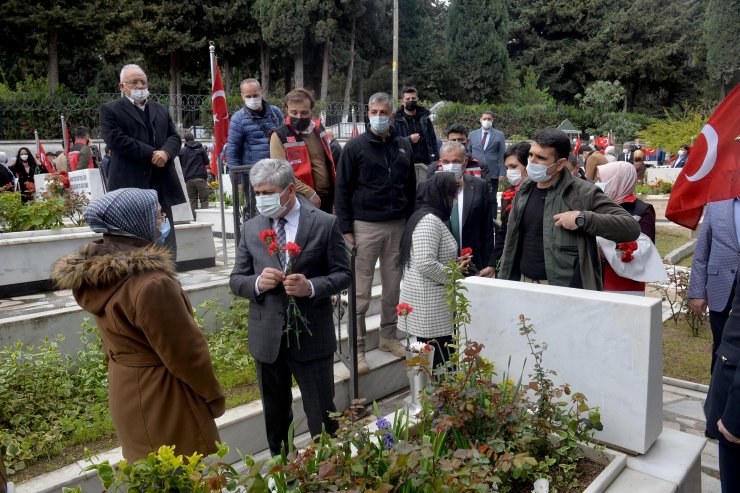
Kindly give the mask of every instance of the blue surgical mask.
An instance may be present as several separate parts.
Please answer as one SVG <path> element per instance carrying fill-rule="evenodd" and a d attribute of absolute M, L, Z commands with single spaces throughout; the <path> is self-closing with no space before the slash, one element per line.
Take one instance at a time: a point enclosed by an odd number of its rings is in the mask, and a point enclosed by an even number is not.
<path fill-rule="evenodd" d="M 165 218 L 159 228 L 160 236 L 155 240 L 155 244 L 163 245 L 165 242 L 167 237 L 171 231 L 171 226 L 167 218 Z"/>
<path fill-rule="evenodd" d="M 371 116 L 369 117 L 371 128 L 377 133 L 383 133 L 388 129 L 389 125 L 389 117 L 385 116 Z"/>
<path fill-rule="evenodd" d="M 256 202 L 256 206 L 260 214 L 272 219 L 279 218 L 285 211 L 287 207 L 281 204 L 280 199 L 281 195 L 285 192 L 286 188 L 282 192 L 270 194 L 264 194 L 255 196 Z"/>
<path fill-rule="evenodd" d="M 526 168 L 527 172 L 527 176 L 533 181 L 539 183 L 545 182 L 552 177 L 547 175 L 547 170 L 551 167 L 556 165 L 557 161 L 549 166 L 547 165 L 529 162 Z"/>

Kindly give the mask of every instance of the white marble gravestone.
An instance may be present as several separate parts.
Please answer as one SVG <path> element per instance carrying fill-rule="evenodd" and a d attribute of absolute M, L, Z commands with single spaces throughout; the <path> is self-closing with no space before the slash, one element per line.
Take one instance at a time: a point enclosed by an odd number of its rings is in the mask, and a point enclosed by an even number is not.
<path fill-rule="evenodd" d="M 99 169 L 82 169 L 69 172 L 68 175 L 70 182 L 70 190 L 79 193 L 86 193 L 91 201 L 105 194 L 105 189 L 103 183 L 101 174 Z M 47 191 L 47 184 L 45 177 L 50 176 L 47 174 L 38 174 L 34 176 L 34 184 L 38 195 Z"/>
<path fill-rule="evenodd" d="M 193 217 L 188 198 L 188 195 L 179 157 L 175 157 L 174 163 L 179 182 L 181 186 L 186 200 L 184 203 L 172 206 L 172 214 L 175 223 L 187 223 L 193 221 Z"/>
<path fill-rule="evenodd" d="M 596 434 L 596 438 L 619 449 L 642 454 L 650 448 L 662 431 L 662 332 L 660 300 L 656 299 L 508 281 L 471 277 L 464 281 L 470 303 L 471 324 L 467 328 L 468 338 L 485 344 L 483 355 L 493 361 L 500 375 L 506 370 L 508 360 L 511 355 L 510 378 L 517 382 L 525 357 L 527 364 L 523 381 L 527 383 L 534 364 L 525 339 L 518 331 L 519 314 L 524 314 L 535 327 L 537 340 L 548 344 L 543 363 L 545 367 L 557 371 L 556 383 L 568 383 L 573 390 L 584 393 L 590 406 L 599 406 L 604 430 Z"/>

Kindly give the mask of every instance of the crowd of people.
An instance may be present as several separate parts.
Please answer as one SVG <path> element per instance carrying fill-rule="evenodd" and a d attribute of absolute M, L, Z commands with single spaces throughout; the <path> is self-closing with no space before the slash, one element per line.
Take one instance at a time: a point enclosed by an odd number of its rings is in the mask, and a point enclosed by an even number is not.
<path fill-rule="evenodd" d="M 337 344 L 331 298 L 355 281 L 359 374 L 368 373 L 366 316 L 370 306 L 375 270 L 379 264 L 382 287 L 378 349 L 404 358 L 408 349 L 397 337 L 399 301 L 413 306 L 404 327 L 414 337 L 435 347 L 434 367 L 447 365 L 455 333 L 450 308 L 445 301 L 446 270 L 452 264 L 465 275 L 592 290 L 612 290 L 644 294 L 644 281 L 623 267 L 644 251 L 648 263 L 655 238 L 655 210 L 634 195 L 640 172 L 638 152 L 627 146 L 618 157 L 614 148 L 600 151 L 586 145 L 573 152 L 570 137 L 559 129 L 545 128 L 528 141 L 506 145 L 504 133 L 494 128 L 495 115 L 488 110 L 480 113 L 480 127 L 470 131 L 458 123 L 450 126 L 441 145 L 416 89 L 404 88 L 400 109 L 393 111 L 394 101 L 387 93 L 375 93 L 368 99 L 367 130 L 341 147 L 313 114 L 315 103 L 311 92 L 298 87 L 287 94 L 283 110 L 265 101 L 257 79 L 245 79 L 240 88 L 245 105 L 232 117 L 227 152 L 230 166 L 249 165 L 248 178 L 259 214 L 243 223 L 230 280 L 231 291 L 249 300 L 249 350 L 255 361 L 270 451 L 278 455 L 286 446 L 292 418 L 292 381 L 299 385 L 311 435 L 335 431 L 333 357 Z M 104 233 L 102 239 L 59 261 L 53 271 L 60 286 L 71 289 L 78 303 L 96 316 L 109 366 L 112 417 L 127 460 L 139 459 L 162 444 L 175 444 L 179 453 L 214 452 L 218 433 L 213 420 L 224 412 L 224 394 L 214 375 L 205 340 L 193 320 L 186 295 L 173 277 L 177 250 L 171 207 L 186 201 L 172 162 L 180 155 L 192 209 L 206 200 L 208 152 L 187 133 L 183 147 L 166 107 L 148 99 L 147 76 L 139 66 L 126 65 L 120 73 L 121 98 L 100 107 L 101 134 L 111 152 L 106 174 L 109 193 L 91 203 L 84 216 L 93 230 Z M 19 176 L 32 176 L 36 165 L 30 150 L 20 149 L 14 168 Z M 711 310 L 730 311 L 725 285 L 718 296 L 701 291 Z M 346 252 L 347 244 L 356 248 L 354 274 Z M 508 183 L 498 204 L 499 181 Z M 705 301 L 692 307 L 698 311 L 706 308 Z"/>

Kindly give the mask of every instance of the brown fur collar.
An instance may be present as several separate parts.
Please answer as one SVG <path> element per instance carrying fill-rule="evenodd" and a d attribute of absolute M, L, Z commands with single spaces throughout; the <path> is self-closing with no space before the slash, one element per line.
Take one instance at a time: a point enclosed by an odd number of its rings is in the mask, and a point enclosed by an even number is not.
<path fill-rule="evenodd" d="M 94 287 L 102 287 L 110 285 L 137 273 L 149 271 L 162 271 L 170 276 L 174 277 L 175 271 L 175 266 L 170 252 L 164 247 L 147 242 L 113 241 L 107 238 L 93 242 L 74 253 L 60 258 L 52 268 L 51 277 L 61 289 L 71 289 L 76 291 L 85 286 Z"/>

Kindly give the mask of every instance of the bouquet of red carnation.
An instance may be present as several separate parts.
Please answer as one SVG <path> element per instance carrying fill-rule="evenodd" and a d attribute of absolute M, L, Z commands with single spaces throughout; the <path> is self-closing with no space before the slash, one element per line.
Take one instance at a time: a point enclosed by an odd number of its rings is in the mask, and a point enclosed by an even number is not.
<path fill-rule="evenodd" d="M 628 263 L 633 261 L 634 257 L 633 253 L 638 250 L 638 243 L 635 241 L 629 242 L 617 243 L 616 249 L 621 252 L 621 262 Z"/>
<path fill-rule="evenodd" d="M 519 186 L 513 187 L 502 192 L 502 199 L 508 202 L 505 210 L 508 212 L 512 209 L 513 204 L 513 200 L 517 192 L 518 192 Z"/>
<path fill-rule="evenodd" d="M 29 193 L 35 193 L 35 186 L 33 182 L 31 181 L 26 181 L 25 184 L 26 192 Z"/>
<path fill-rule="evenodd" d="M 290 347 L 290 333 L 294 331 L 298 344 L 300 349 L 300 342 L 301 324 L 305 328 L 309 335 L 313 335 L 308 327 L 309 323 L 305 316 L 301 313 L 294 296 L 288 296 L 288 305 L 286 326 L 284 332 L 287 338 L 287 346 Z M 283 271 L 287 276 L 293 273 L 293 268 L 298 257 L 301 252 L 300 246 L 292 242 L 288 242 L 282 250 L 286 255 Z M 267 246 L 269 255 L 274 256 L 281 253 L 277 239 L 277 232 L 273 229 L 268 229 L 259 233 L 260 240 Z"/>

